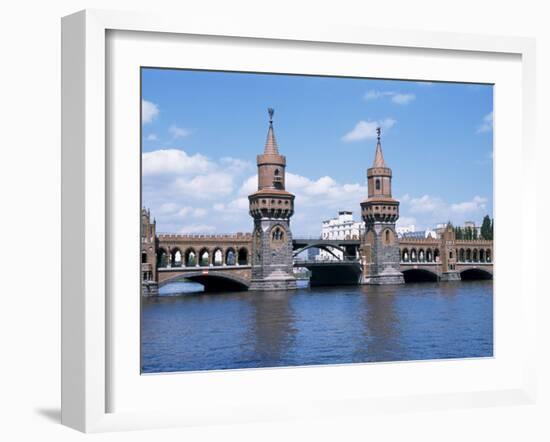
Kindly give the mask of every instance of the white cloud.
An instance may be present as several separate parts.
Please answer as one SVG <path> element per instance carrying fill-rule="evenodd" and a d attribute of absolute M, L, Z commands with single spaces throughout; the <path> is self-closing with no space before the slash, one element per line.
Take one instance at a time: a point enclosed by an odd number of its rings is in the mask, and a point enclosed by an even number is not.
<path fill-rule="evenodd" d="M 206 157 L 200 154 L 188 155 L 185 151 L 176 149 L 163 149 L 144 153 L 142 154 L 142 173 L 144 176 L 151 175 L 158 175 L 204 173 L 214 169 L 215 165 Z"/>
<path fill-rule="evenodd" d="M 252 176 L 251 176 L 243 182 L 238 193 L 242 196 L 246 196 L 256 191 L 258 187 L 258 178 L 257 174 Z M 287 178 L 288 180 L 288 176 L 287 174 Z"/>
<path fill-rule="evenodd" d="M 415 95 L 410 93 L 404 94 L 400 93 L 396 93 L 396 94 L 392 96 L 391 101 L 397 104 L 404 105 L 408 104 L 409 103 L 415 99 L 416 97 Z"/>
<path fill-rule="evenodd" d="M 363 98 L 368 101 L 377 99 L 386 96 L 393 94 L 390 92 L 383 92 L 375 90 L 371 90 L 367 92 L 366 92 Z"/>
<path fill-rule="evenodd" d="M 179 194 L 188 196 L 194 199 L 207 199 L 211 200 L 221 196 L 226 196 L 232 193 L 233 189 L 233 176 L 224 172 L 213 172 L 202 175 L 197 175 L 193 177 L 177 177 L 174 182 L 174 187 Z"/>
<path fill-rule="evenodd" d="M 204 217 L 207 213 L 206 209 L 200 208 L 196 208 L 188 206 L 183 206 L 185 207 L 180 208 L 175 215 L 177 218 L 184 219 L 191 217 L 198 218 Z"/>
<path fill-rule="evenodd" d="M 397 224 L 398 227 L 408 226 L 412 225 L 416 225 L 417 221 L 415 217 L 405 216 L 398 218 Z"/>
<path fill-rule="evenodd" d="M 324 176 L 314 180 L 291 172 L 286 172 L 286 189 L 296 196 L 296 209 L 317 207 L 330 210 L 334 210 L 354 208 L 358 210 L 360 202 L 367 197 L 367 187 L 356 183 L 339 183 L 330 176 Z M 257 175 L 253 175 L 246 179 L 242 184 L 238 192 L 242 199 L 242 208 L 248 208 L 248 200 L 247 196 L 257 190 Z M 214 209 L 221 210 L 227 209 L 227 205 L 220 205 Z"/>
<path fill-rule="evenodd" d="M 475 212 L 477 211 L 486 209 L 487 199 L 479 196 L 475 196 L 472 200 L 459 203 L 452 204 L 451 209 L 453 212 L 462 214 L 467 213 Z"/>
<path fill-rule="evenodd" d="M 370 90 L 363 96 L 366 101 L 374 100 L 385 97 L 389 97 L 392 102 L 396 104 L 403 105 L 408 104 L 416 98 L 415 94 L 409 93 L 402 93 L 391 91 L 386 91 Z"/>
<path fill-rule="evenodd" d="M 332 210 L 334 209 L 339 210 L 353 208 L 358 208 L 361 201 L 367 197 L 367 187 L 356 183 L 350 183 L 340 184 L 331 177 L 326 176 L 313 180 L 303 176 L 291 173 L 287 173 L 286 180 L 286 188 L 296 195 L 296 206 L 299 210 L 300 206 L 307 208 L 310 207 L 317 207 Z"/>
<path fill-rule="evenodd" d="M 377 126 L 387 130 L 394 126 L 397 121 L 391 118 L 387 118 L 381 121 L 365 121 L 363 120 L 358 122 L 353 129 L 342 137 L 342 141 L 351 142 L 361 140 L 369 138 L 374 138 L 377 136 L 376 132 Z"/>
<path fill-rule="evenodd" d="M 477 129 L 477 133 L 482 133 L 489 132 L 493 130 L 493 112 L 490 112 L 490 113 L 484 116 L 482 122 L 478 127 Z"/>
<path fill-rule="evenodd" d="M 181 227 L 178 233 L 186 234 L 211 233 L 216 231 L 216 227 L 212 225 L 198 224 L 190 224 L 192 225 L 188 225 Z"/>
<path fill-rule="evenodd" d="M 145 138 L 149 141 L 154 141 L 158 140 L 158 138 L 156 134 L 152 133 L 150 134 Z"/>
<path fill-rule="evenodd" d="M 175 213 L 178 209 L 178 205 L 172 202 L 167 202 L 169 203 L 164 203 L 159 207 L 158 212 L 158 213 L 163 215 L 166 214 L 171 214 Z"/>
<path fill-rule="evenodd" d="M 424 195 L 420 197 L 411 197 L 408 193 L 399 198 L 401 205 L 401 217 L 399 221 L 399 225 L 415 224 L 417 229 L 428 227 L 434 227 L 437 223 L 450 221 L 458 225 L 470 218 L 481 218 L 487 211 L 487 207 L 488 199 L 480 196 L 474 196 L 471 200 L 454 203 L 449 203 L 436 196 L 428 195 Z"/>
<path fill-rule="evenodd" d="M 255 168 L 251 162 L 242 160 L 237 158 L 229 157 L 223 157 L 220 161 L 221 166 L 227 171 L 237 174 L 241 174 L 247 172 L 249 172 Z"/>
<path fill-rule="evenodd" d="M 146 100 L 142 99 L 142 123 L 149 123 L 153 121 L 159 114 L 159 108 L 156 104 Z"/>
<path fill-rule="evenodd" d="M 179 127 L 175 125 L 171 125 L 168 130 L 173 139 L 178 139 L 186 137 L 190 135 L 191 134 L 191 130 L 184 128 Z"/>
<path fill-rule="evenodd" d="M 411 198 L 407 201 L 409 206 L 410 213 L 426 213 L 439 211 L 443 211 L 445 207 L 444 202 L 440 198 L 434 197 L 427 195 L 423 195 L 422 197 L 416 198 Z"/>

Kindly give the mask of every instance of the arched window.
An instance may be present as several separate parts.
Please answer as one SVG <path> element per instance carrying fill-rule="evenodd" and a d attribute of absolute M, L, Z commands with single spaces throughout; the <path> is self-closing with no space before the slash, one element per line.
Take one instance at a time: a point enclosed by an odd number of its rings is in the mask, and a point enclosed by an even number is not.
<path fill-rule="evenodd" d="M 282 241 L 284 237 L 284 235 L 283 230 L 278 227 L 277 227 L 273 230 L 272 235 L 272 240 L 277 241 Z"/>
<path fill-rule="evenodd" d="M 240 248 L 238 252 L 238 264 L 241 265 L 247 265 L 248 263 L 248 250 L 245 248 Z"/>
<path fill-rule="evenodd" d="M 376 179 L 375 182 L 375 186 L 376 190 L 380 190 L 381 186 L 380 179 Z"/>
<path fill-rule="evenodd" d="M 210 255 L 207 249 L 202 249 L 199 255 L 199 265 L 202 266 L 209 266 L 210 262 Z"/>
<path fill-rule="evenodd" d="M 157 266 L 161 268 L 167 267 L 168 263 L 168 255 L 166 251 L 166 250 L 161 248 L 158 252 L 157 257 Z"/>
<path fill-rule="evenodd" d="M 390 240 L 390 231 L 388 230 L 386 230 L 385 235 L 385 239 L 387 244 L 389 244 Z"/>
<path fill-rule="evenodd" d="M 282 176 L 280 176 L 280 172 L 278 168 L 274 170 L 273 184 L 276 189 L 283 189 Z"/>
<path fill-rule="evenodd" d="M 225 261 L 226 265 L 231 266 L 235 265 L 236 263 L 236 258 L 234 249 L 231 248 L 227 250 L 226 255 Z"/>
<path fill-rule="evenodd" d="M 195 266 L 197 265 L 196 252 L 192 249 L 188 249 L 185 253 L 185 265 L 186 267 Z"/>
<path fill-rule="evenodd" d="M 181 253 L 179 249 L 173 249 L 171 253 L 172 253 L 171 260 L 171 265 L 175 267 L 181 266 L 182 262 L 182 257 Z"/>
<path fill-rule="evenodd" d="M 214 266 L 221 266 L 223 263 L 223 254 L 221 250 L 220 249 L 216 249 L 213 255 L 213 262 Z"/>

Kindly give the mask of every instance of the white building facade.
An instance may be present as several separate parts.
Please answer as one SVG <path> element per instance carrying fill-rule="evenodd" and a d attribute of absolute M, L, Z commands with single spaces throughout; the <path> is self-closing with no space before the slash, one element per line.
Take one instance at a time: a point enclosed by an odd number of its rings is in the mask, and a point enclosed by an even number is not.
<path fill-rule="evenodd" d="M 321 235 L 322 239 L 333 239 L 337 240 L 354 239 L 360 239 L 364 233 L 365 226 L 363 222 L 353 220 L 353 211 L 339 211 L 337 217 L 326 220 L 322 222 Z M 316 259 L 320 260 L 343 259 L 342 252 L 337 250 L 333 250 L 334 255 L 324 250 L 321 249 Z"/>

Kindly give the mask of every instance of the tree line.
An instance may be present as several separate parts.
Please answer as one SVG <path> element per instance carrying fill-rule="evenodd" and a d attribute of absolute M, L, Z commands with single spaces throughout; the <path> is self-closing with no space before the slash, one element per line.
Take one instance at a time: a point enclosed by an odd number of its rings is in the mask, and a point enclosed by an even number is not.
<path fill-rule="evenodd" d="M 478 235 L 478 229 L 471 227 L 454 227 L 455 235 L 456 239 L 461 240 L 475 240 L 480 239 L 489 240 L 493 240 L 493 229 L 494 219 L 490 218 L 487 214 L 483 219 L 483 221 Z"/>

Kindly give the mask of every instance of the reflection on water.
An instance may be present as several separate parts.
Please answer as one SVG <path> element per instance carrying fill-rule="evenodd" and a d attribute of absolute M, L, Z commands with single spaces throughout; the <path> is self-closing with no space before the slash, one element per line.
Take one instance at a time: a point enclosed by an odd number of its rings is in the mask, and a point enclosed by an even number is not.
<path fill-rule="evenodd" d="M 142 370 L 147 373 L 177 371 L 346 363 L 493 356 L 493 326 L 492 281 L 470 281 L 458 283 L 434 283 L 408 284 L 400 286 L 303 287 L 295 291 L 257 292 L 240 292 L 220 294 L 204 294 L 199 284 L 183 282 L 171 284 L 162 288 L 160 297 L 142 299 Z"/>

